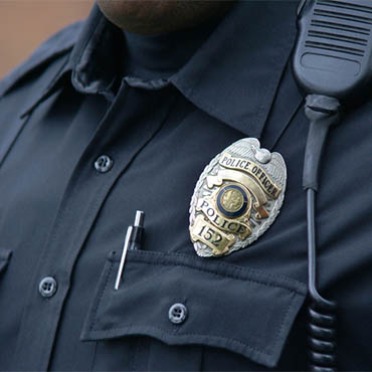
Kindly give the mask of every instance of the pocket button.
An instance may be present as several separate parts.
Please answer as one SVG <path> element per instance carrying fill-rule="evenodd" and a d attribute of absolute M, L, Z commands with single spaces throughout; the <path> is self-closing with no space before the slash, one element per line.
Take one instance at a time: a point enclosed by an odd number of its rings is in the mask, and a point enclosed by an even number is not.
<path fill-rule="evenodd" d="M 174 324 L 180 324 L 184 322 L 186 320 L 188 311 L 185 305 L 180 303 L 174 303 L 170 308 L 168 314 L 169 320 Z"/>

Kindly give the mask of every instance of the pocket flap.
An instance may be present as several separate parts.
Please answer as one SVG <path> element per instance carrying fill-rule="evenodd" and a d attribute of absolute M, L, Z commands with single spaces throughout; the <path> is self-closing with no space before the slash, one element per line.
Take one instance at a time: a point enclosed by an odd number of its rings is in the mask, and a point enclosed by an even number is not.
<path fill-rule="evenodd" d="M 270 368 L 277 364 L 289 332 L 296 316 L 306 296 L 306 286 L 292 279 L 275 276 L 263 272 L 225 263 L 221 261 L 204 259 L 193 256 L 143 251 L 129 251 L 120 288 L 115 291 L 114 284 L 120 258 L 112 254 L 106 264 L 92 305 L 85 323 L 81 338 L 85 341 L 102 340 L 133 335 L 143 335 L 156 338 L 167 344 L 174 345 L 196 344 L 223 348 L 242 355 Z M 177 324 L 171 321 L 170 308 L 176 303 L 183 304 L 187 311 L 187 318 Z"/>

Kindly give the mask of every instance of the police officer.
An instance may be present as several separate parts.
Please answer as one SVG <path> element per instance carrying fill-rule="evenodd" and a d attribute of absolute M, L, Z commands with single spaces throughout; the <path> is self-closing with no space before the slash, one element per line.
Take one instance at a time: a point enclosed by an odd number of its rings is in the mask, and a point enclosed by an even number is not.
<path fill-rule="evenodd" d="M 307 292 L 306 208 L 301 183 L 303 160 L 308 124 L 303 112 L 303 96 L 294 79 L 290 61 L 296 34 L 296 1 L 189 2 L 185 1 L 99 1 L 85 22 L 72 25 L 47 41 L 24 63 L 0 83 L 0 370 L 21 370 L 303 370 L 307 368 L 306 317 L 304 309 Z M 322 186 L 317 205 L 319 288 L 339 303 L 338 344 L 338 368 L 349 370 L 368 370 L 372 365 L 370 346 L 372 261 L 371 248 L 371 105 L 367 103 L 347 113 L 343 124 L 333 129 L 321 166 Z M 143 234 L 134 240 L 125 232 L 132 224 L 144 226 Z M 345 17 L 349 10 L 339 10 Z"/>

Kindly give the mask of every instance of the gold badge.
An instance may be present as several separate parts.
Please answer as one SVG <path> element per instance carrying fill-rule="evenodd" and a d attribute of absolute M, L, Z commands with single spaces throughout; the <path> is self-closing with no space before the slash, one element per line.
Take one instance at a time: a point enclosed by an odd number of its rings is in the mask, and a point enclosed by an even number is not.
<path fill-rule="evenodd" d="M 279 153 L 271 153 L 265 149 L 261 149 L 259 141 L 254 138 L 246 138 L 236 142 L 214 158 L 202 173 L 198 181 L 191 201 L 190 214 L 190 235 L 196 251 L 199 256 L 205 257 L 226 255 L 249 245 L 265 232 L 274 221 L 279 212 L 283 202 L 286 183 L 286 168 L 284 160 Z"/>

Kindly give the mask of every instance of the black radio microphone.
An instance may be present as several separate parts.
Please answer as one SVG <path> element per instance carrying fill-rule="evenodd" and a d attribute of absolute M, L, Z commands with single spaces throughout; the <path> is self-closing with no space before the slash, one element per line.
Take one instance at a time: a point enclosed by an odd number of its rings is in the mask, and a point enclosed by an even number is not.
<path fill-rule="evenodd" d="M 303 176 L 303 186 L 307 193 L 308 255 L 308 285 L 311 303 L 309 307 L 310 324 L 309 331 L 310 370 L 321 371 L 336 371 L 335 303 L 322 297 L 317 290 L 315 208 L 315 195 L 318 190 L 318 170 L 325 141 L 330 127 L 339 121 L 342 106 L 359 104 L 367 96 L 372 76 L 372 0 L 302 0 L 298 13 L 299 32 L 293 62 L 294 74 L 299 84 L 306 93 L 305 113 L 310 121 L 310 126 L 306 145 Z"/>
<path fill-rule="evenodd" d="M 323 95 L 335 98 L 345 103 L 356 98 L 360 99 L 365 94 L 372 76 L 372 2 L 368 0 L 308 0 L 302 2 L 299 14 L 299 33 L 293 62 L 294 72 L 297 80 L 307 93 Z"/>

